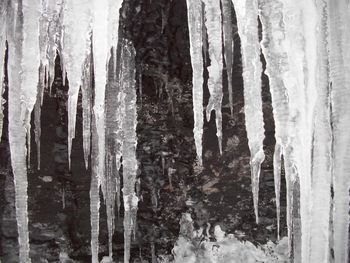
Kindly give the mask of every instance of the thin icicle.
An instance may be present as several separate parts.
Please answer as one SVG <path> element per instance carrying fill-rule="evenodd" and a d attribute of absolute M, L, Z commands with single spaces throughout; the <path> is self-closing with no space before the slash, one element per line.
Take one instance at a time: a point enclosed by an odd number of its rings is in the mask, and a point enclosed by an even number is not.
<path fill-rule="evenodd" d="M 63 59 L 62 63 L 63 67 L 63 74 L 67 73 L 68 81 L 69 79 L 68 106 L 68 153 L 69 169 L 71 166 L 71 157 L 72 141 L 75 136 L 76 114 L 79 89 L 82 83 L 83 66 L 90 47 L 91 17 L 92 19 L 91 10 L 91 5 L 90 0 L 77 0 L 73 1 L 65 1 L 64 6 L 63 31 L 63 49 L 62 51 Z M 79 17 L 79 22 L 77 22 L 77 17 Z"/>
<path fill-rule="evenodd" d="M 90 52 L 87 57 L 84 65 L 82 85 L 81 84 L 82 100 L 82 108 L 83 114 L 82 112 L 83 120 L 83 147 L 85 167 L 87 171 L 89 164 L 90 153 L 91 147 L 91 126 L 92 104 L 92 75 L 93 71 L 92 66 L 92 53 Z"/>
<path fill-rule="evenodd" d="M 229 104 L 230 108 L 231 116 L 233 116 L 233 101 L 232 78 L 233 71 L 234 55 L 234 49 L 233 32 L 232 9 L 232 1 L 230 0 L 221 0 L 222 8 L 223 29 L 224 45 L 224 53 L 226 68 L 228 84 L 229 98 Z"/>
<path fill-rule="evenodd" d="M 0 29 L 0 143 L 1 141 L 3 125 L 3 99 L 2 94 L 3 96 L 4 76 L 4 64 L 5 60 L 6 42 L 6 21 L 8 4 L 5 0 L 0 2 L 0 24 L 2 25 Z"/>
<path fill-rule="evenodd" d="M 220 0 L 204 0 L 205 6 L 205 25 L 207 30 L 209 46 L 208 51 L 209 49 L 210 66 L 208 66 L 209 77 L 208 82 L 208 87 L 210 95 L 209 101 L 206 110 L 206 117 L 209 122 L 210 116 L 212 111 L 215 110 L 216 122 L 216 135 L 218 139 L 218 142 L 220 153 L 222 153 L 222 115 L 221 110 L 223 94 L 222 79 L 223 64 L 222 51 L 222 22 L 221 15 Z"/>
<path fill-rule="evenodd" d="M 249 147 L 251 156 L 250 159 L 252 182 L 252 187 L 254 204 L 254 208 L 257 224 L 258 222 L 258 211 L 259 187 L 260 167 L 265 157 L 263 149 L 264 127 L 262 111 L 261 88 L 261 80 L 262 66 L 260 60 L 260 51 L 258 33 L 258 7 L 257 0 L 249 0 L 245 1 L 237 0 L 233 0 L 237 18 L 238 30 L 241 42 L 242 61 L 243 67 L 244 97 L 244 102 L 245 120 Z"/>
<path fill-rule="evenodd" d="M 41 162 L 41 114 L 41 110 L 44 94 L 45 88 L 45 84 L 46 78 L 45 80 L 46 72 L 44 67 L 41 63 L 39 70 L 39 81 L 37 91 L 37 99 L 34 108 L 34 128 L 35 140 L 37 147 L 37 169 L 40 170 Z"/>
<path fill-rule="evenodd" d="M 122 124 L 124 139 L 122 148 L 123 162 L 123 186 L 124 214 L 124 262 L 128 263 L 130 259 L 131 236 L 136 224 L 136 219 L 138 200 L 135 192 L 135 188 L 137 169 L 136 149 L 137 141 L 136 129 L 137 119 L 136 95 L 135 68 L 135 50 L 130 41 L 124 40 L 122 44 L 121 63 L 122 70 L 121 77 L 122 90 L 124 95 L 124 110 Z"/>
<path fill-rule="evenodd" d="M 333 215 L 334 237 L 334 263 L 348 262 L 349 258 L 348 252 L 349 234 L 349 207 L 350 167 L 350 155 L 349 151 L 350 139 L 349 128 L 350 130 L 350 105 L 348 100 L 350 96 L 350 61 L 350 50 L 349 46 L 350 40 L 350 33 L 349 28 L 350 20 L 347 0 L 332 1 L 328 1 L 329 9 L 329 19 L 330 33 L 329 37 L 330 53 L 330 67 L 331 65 L 330 77 L 332 85 L 331 94 L 332 115 L 333 137 L 333 154 L 332 158 L 333 168 L 333 186 L 334 192 Z"/>
<path fill-rule="evenodd" d="M 203 29 L 202 31 L 203 25 L 202 8 L 202 4 L 201 0 L 187 0 L 187 6 L 188 22 L 190 45 L 190 49 L 192 69 L 192 96 L 193 100 L 194 122 L 194 129 L 193 129 L 195 141 L 198 162 L 202 165 L 202 147 L 203 125 L 203 50 L 202 52 L 203 44 Z"/>

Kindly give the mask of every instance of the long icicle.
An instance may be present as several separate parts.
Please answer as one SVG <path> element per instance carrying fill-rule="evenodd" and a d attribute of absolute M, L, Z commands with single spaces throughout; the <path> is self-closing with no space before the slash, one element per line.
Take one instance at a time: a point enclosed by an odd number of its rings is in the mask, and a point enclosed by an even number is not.
<path fill-rule="evenodd" d="M 29 245 L 27 191 L 28 182 L 27 179 L 26 154 L 26 136 L 30 131 L 30 117 L 36 100 L 37 80 L 34 76 L 38 76 L 39 64 L 39 24 L 40 8 L 39 1 L 29 3 L 26 1 L 18 1 L 14 6 L 18 9 L 14 11 L 15 17 L 9 24 L 16 27 L 8 30 L 14 33 L 9 35 L 9 106 L 9 137 L 12 168 L 14 176 L 16 201 L 16 214 L 18 230 L 19 252 L 19 262 L 31 262 L 29 255 Z"/>
<path fill-rule="evenodd" d="M 283 75 L 288 69 L 288 63 L 287 56 L 281 44 L 284 40 L 283 6 L 281 1 L 273 1 L 263 0 L 259 2 L 259 15 L 263 31 L 261 45 L 264 56 L 266 60 L 266 68 L 265 73 L 269 78 L 269 82 L 272 100 L 273 112 L 275 124 L 275 133 L 276 143 L 273 161 L 274 167 L 274 175 L 276 199 L 277 225 L 277 234 L 279 240 L 280 228 L 280 196 L 281 170 L 283 150 L 287 147 L 288 141 L 288 128 L 289 118 L 288 95 L 283 82 Z"/>
<path fill-rule="evenodd" d="M 223 29 L 224 47 L 224 51 L 225 63 L 227 75 L 228 84 L 229 98 L 229 104 L 230 108 L 231 116 L 233 116 L 233 99 L 232 80 L 233 82 L 232 76 L 233 72 L 234 54 L 233 28 L 232 13 L 232 0 L 221 0 L 222 10 Z"/>
<path fill-rule="evenodd" d="M 233 0 L 237 18 L 238 30 L 241 42 L 241 46 L 243 70 L 244 94 L 244 102 L 245 120 L 249 147 L 251 155 L 250 159 L 254 208 L 256 220 L 257 224 L 259 220 L 258 213 L 259 187 L 260 167 L 265 157 L 263 149 L 264 129 L 264 125 L 262 111 L 261 86 L 261 82 L 262 66 L 260 60 L 260 51 L 258 33 L 258 7 L 257 0 L 246 0 L 248 1 Z"/>
<path fill-rule="evenodd" d="M 82 83 L 83 66 L 90 47 L 90 37 L 92 17 L 91 10 L 91 4 L 89 0 L 78 0 L 74 1 L 65 1 L 64 6 L 63 31 L 63 50 L 62 48 L 63 81 L 66 73 L 69 81 L 68 102 L 68 153 L 69 169 L 71 166 L 71 157 L 72 141 L 75 136 L 76 114 L 79 90 Z M 79 16 L 79 24 L 75 19 Z"/>
<path fill-rule="evenodd" d="M 329 23 L 330 31 L 329 40 L 330 50 L 329 54 L 331 70 L 330 77 L 332 85 L 331 92 L 332 117 L 333 133 L 334 138 L 333 145 L 333 186 L 334 192 L 333 215 L 334 237 L 334 263 L 348 262 L 349 224 L 349 215 L 350 159 L 350 155 L 349 151 L 350 139 L 349 129 L 350 123 L 350 105 L 348 101 L 350 94 L 349 85 L 350 87 L 350 74 L 349 69 L 350 53 L 349 49 L 350 37 L 348 26 L 350 22 L 348 11 L 348 1 L 344 0 L 334 1 L 327 1 L 329 8 Z"/>
<path fill-rule="evenodd" d="M 332 154 L 332 133 L 330 116 L 330 92 L 328 47 L 328 7 L 325 1 L 321 1 L 318 5 L 318 19 L 319 29 L 317 37 L 318 42 L 317 51 L 317 58 L 318 60 L 316 85 L 318 88 L 318 93 L 314 116 L 314 135 L 313 142 L 312 181 L 312 205 L 310 239 L 310 257 L 306 262 L 316 262 L 325 263 L 330 262 L 330 224 L 331 202 Z"/>
<path fill-rule="evenodd" d="M 136 132 L 137 118 L 136 95 L 136 87 L 135 74 L 136 70 L 135 65 L 135 50 L 131 42 L 125 39 L 122 44 L 121 62 L 122 72 L 121 80 L 124 99 L 124 111 L 122 123 L 124 138 L 122 149 L 123 161 L 123 188 L 124 214 L 124 262 L 129 263 L 130 258 L 131 236 L 135 228 L 138 200 L 135 191 L 136 176 L 138 167 L 137 163 L 136 154 L 137 137 Z"/>
<path fill-rule="evenodd" d="M 216 135 L 218 139 L 218 143 L 220 152 L 222 155 L 222 115 L 221 111 L 223 94 L 222 77 L 223 68 L 222 45 L 222 20 L 221 15 L 220 0 L 204 0 L 205 8 L 205 24 L 207 31 L 208 36 L 209 48 L 208 47 L 210 62 L 210 66 L 208 66 L 209 77 L 208 82 L 208 87 L 210 95 L 209 101 L 206 110 L 206 116 L 207 120 L 209 122 L 211 113 L 214 109 L 216 120 Z"/>
<path fill-rule="evenodd" d="M 196 149 L 198 162 L 202 165 L 202 147 L 203 125 L 203 57 L 203 27 L 202 4 L 201 0 L 187 0 L 187 8 L 188 22 L 190 45 L 190 53 L 192 68 L 192 95 L 193 101 L 194 123 L 194 127 L 193 131 L 195 140 Z"/>
<path fill-rule="evenodd" d="M 2 25 L 0 29 L 0 141 L 1 143 L 3 124 L 3 116 L 4 118 L 3 111 L 3 99 L 2 94 L 3 96 L 4 75 L 4 68 L 6 44 L 6 31 L 7 25 L 6 27 L 7 8 L 8 4 L 7 1 L 1 1 L 0 4 L 0 24 Z"/>

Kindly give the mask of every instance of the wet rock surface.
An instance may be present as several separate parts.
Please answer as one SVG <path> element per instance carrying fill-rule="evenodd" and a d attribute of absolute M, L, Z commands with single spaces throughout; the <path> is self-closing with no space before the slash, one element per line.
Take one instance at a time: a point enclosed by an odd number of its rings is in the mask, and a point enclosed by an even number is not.
<path fill-rule="evenodd" d="M 218 225 L 227 233 L 232 233 L 241 240 L 248 240 L 256 244 L 264 244 L 269 240 L 276 241 L 276 217 L 272 159 L 274 148 L 274 127 L 270 95 L 267 78 L 263 75 L 263 90 L 262 94 L 265 126 L 265 150 L 266 158 L 262 166 L 259 205 L 260 225 L 255 224 L 250 179 L 249 153 L 244 123 L 242 74 L 238 36 L 235 39 L 235 61 L 233 77 L 234 113 L 231 117 L 228 101 L 228 90 L 224 78 L 223 125 L 223 155 L 219 154 L 215 130 L 214 115 L 204 126 L 203 148 L 204 164 L 202 168 L 197 164 L 193 134 L 192 94 L 186 7 L 186 1 L 148 0 L 133 0 L 123 7 L 123 31 L 125 36 L 132 39 L 137 51 L 138 93 L 138 143 L 137 154 L 139 163 L 138 186 L 139 204 L 137 220 L 137 232 L 132 244 L 132 262 L 155 262 L 157 255 L 170 254 L 180 230 L 180 220 L 183 213 L 191 213 L 195 228 L 202 227 L 208 229 L 209 234 L 213 234 L 213 226 Z M 37 154 L 34 146 L 28 172 L 29 188 L 29 225 L 32 262 L 90 262 L 90 209 L 89 204 L 90 168 L 85 170 L 83 154 L 81 102 L 78 106 L 76 137 L 73 142 L 71 172 L 68 168 L 67 143 L 67 93 L 69 84 L 63 85 L 59 64 L 57 59 L 55 80 L 51 91 L 46 90 L 42 109 L 41 170 L 37 170 Z M 0 251 L 3 262 L 18 262 L 17 233 L 15 215 L 13 178 L 11 171 L 7 132 L 7 122 L 5 117 L 4 133 L 0 146 L 0 212 L 1 234 Z M 116 220 L 113 248 L 116 262 L 121 261 L 123 256 L 123 206 Z M 108 252 L 105 208 L 101 199 L 100 246 L 101 260 Z M 281 225 L 282 235 L 286 235 L 285 218 L 285 189 L 282 188 L 281 200 L 282 210 Z M 208 99 L 208 91 L 205 87 L 205 104 Z M 5 116 L 7 116 L 7 104 L 4 104 Z"/>

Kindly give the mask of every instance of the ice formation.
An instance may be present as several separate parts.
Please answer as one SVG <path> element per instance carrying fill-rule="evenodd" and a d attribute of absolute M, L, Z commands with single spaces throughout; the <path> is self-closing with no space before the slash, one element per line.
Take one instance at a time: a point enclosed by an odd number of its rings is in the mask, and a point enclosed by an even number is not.
<path fill-rule="evenodd" d="M 234 45 L 233 32 L 232 9 L 232 0 L 221 0 L 222 10 L 223 31 L 224 47 L 224 52 L 225 64 L 227 75 L 228 86 L 229 96 L 229 104 L 232 117 L 233 115 L 233 100 L 232 77 L 233 72 L 234 54 Z"/>
<path fill-rule="evenodd" d="M 203 25 L 202 4 L 202 0 L 187 0 L 187 4 L 188 24 L 189 31 L 190 49 L 192 69 L 192 83 L 193 87 L 192 92 L 193 100 L 194 122 L 194 129 L 193 129 L 195 141 L 197 156 L 199 163 L 202 164 L 202 147 L 203 125 L 203 53 Z"/>
<path fill-rule="evenodd" d="M 243 69 L 244 95 L 244 104 L 245 120 L 249 147 L 251 156 L 250 160 L 252 183 L 252 188 L 256 221 L 258 224 L 258 211 L 259 189 L 260 166 L 265 157 L 263 149 L 264 129 L 262 110 L 261 87 L 261 81 L 262 67 L 260 59 L 260 51 L 258 31 L 258 0 L 246 0 L 248 1 L 233 0 L 234 6 L 236 13 L 239 34 L 241 42 L 242 63 Z"/>
<path fill-rule="evenodd" d="M 220 0 L 204 0 L 205 8 L 205 25 L 207 30 L 209 47 L 208 48 L 209 55 L 210 61 L 210 66 L 208 66 L 209 77 L 208 82 L 208 87 L 210 95 L 209 101 L 206 110 L 206 118 L 209 122 L 211 113 L 214 109 L 216 120 L 216 135 L 217 135 L 220 153 L 222 153 L 222 115 L 221 110 L 223 94 L 222 79 L 223 64 L 222 51 L 222 22 L 220 4 Z"/>
<path fill-rule="evenodd" d="M 287 216 L 289 256 L 294 262 L 347 262 L 349 235 L 349 146 L 350 106 L 348 102 L 350 79 L 349 65 L 350 57 L 349 4 L 347 0 L 330 1 L 292 0 L 233 0 L 241 43 L 244 90 L 244 108 L 251 167 L 254 207 L 257 223 L 260 167 L 264 159 L 263 142 L 264 134 L 261 93 L 261 80 L 262 68 L 260 47 L 266 61 L 266 74 L 269 78 L 275 124 L 275 136 L 274 171 L 278 228 L 279 233 L 281 170 L 285 170 L 287 190 Z M 75 128 L 78 93 L 82 90 L 84 160 L 87 169 L 91 160 L 92 175 L 90 193 L 92 262 L 98 262 L 100 189 L 106 202 L 109 246 L 109 258 L 113 257 L 112 248 L 116 205 L 119 212 L 121 181 L 118 172 L 123 165 L 124 237 L 124 261 L 129 263 L 132 232 L 135 232 L 138 198 L 135 192 L 137 169 L 136 149 L 137 141 L 136 131 L 137 119 L 135 80 L 135 51 L 130 40 L 119 40 L 119 11 L 122 1 L 76 0 L 72 1 L 36 0 L 3 0 L 0 4 L 0 95 L 4 76 L 4 54 L 8 42 L 9 112 L 9 135 L 12 169 L 14 174 L 20 262 L 30 262 L 27 206 L 27 168 L 30 158 L 30 134 L 31 114 L 34 109 L 34 129 L 38 155 L 38 170 L 40 165 L 41 108 L 44 90 L 52 85 L 56 54 L 60 53 L 64 76 L 69 80 L 68 110 L 69 114 L 68 151 L 70 157 Z M 202 165 L 203 108 L 203 66 L 208 52 L 210 62 L 208 86 L 210 97 L 206 112 L 207 120 L 214 109 L 220 152 L 222 135 L 221 105 L 223 96 L 222 77 L 224 55 L 228 77 L 230 110 L 233 111 L 232 88 L 233 49 L 232 30 L 232 6 L 229 0 L 216 1 L 187 0 L 188 19 L 193 87 L 194 135 L 198 160 Z M 226 236 L 217 228 L 217 241 L 221 244 L 233 243 L 243 249 L 242 244 Z M 208 241 L 209 257 L 219 260 L 219 254 L 211 253 L 213 244 Z M 0 136 L 3 121 L 2 106 L 0 112 Z M 261 23 L 262 40 L 259 44 L 259 19 Z M 261 252 L 248 245 L 249 250 L 264 256 Z"/>

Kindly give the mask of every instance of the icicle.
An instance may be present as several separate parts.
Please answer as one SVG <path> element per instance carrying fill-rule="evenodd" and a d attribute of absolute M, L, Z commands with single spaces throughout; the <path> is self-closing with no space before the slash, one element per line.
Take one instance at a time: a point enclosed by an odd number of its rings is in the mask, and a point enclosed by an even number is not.
<path fill-rule="evenodd" d="M 222 115 L 221 110 L 223 94 L 222 79 L 223 64 L 222 51 L 222 22 L 221 15 L 220 0 L 204 0 L 205 6 L 205 25 L 208 33 L 209 51 L 210 65 L 208 69 L 209 74 L 208 85 L 210 96 L 206 111 L 206 117 L 209 122 L 210 116 L 212 111 L 215 110 L 216 121 L 216 125 L 218 142 L 220 153 L 222 153 Z"/>
<path fill-rule="evenodd" d="M 48 72 L 48 86 L 51 92 L 51 87 L 54 79 L 55 67 L 55 60 L 57 51 L 61 52 L 62 48 L 62 22 L 63 0 L 42 0 L 42 14 L 40 20 L 40 33 L 39 37 L 40 43 L 41 63 L 43 64 L 43 69 L 46 69 Z"/>
<path fill-rule="evenodd" d="M 91 144 L 91 126 L 92 104 L 92 69 L 92 56 L 91 51 L 88 55 L 84 64 L 83 77 L 81 88 L 82 94 L 82 99 L 83 121 L 83 147 L 85 167 L 87 171 L 89 163 Z"/>
<path fill-rule="evenodd" d="M 37 147 L 37 169 L 40 170 L 41 162 L 41 144 L 40 140 L 41 136 L 41 109 L 44 95 L 45 85 L 45 77 L 46 73 L 43 65 L 41 63 L 39 70 L 39 80 L 37 92 L 37 99 L 34 108 L 34 128 L 35 140 Z"/>
<path fill-rule="evenodd" d="M 115 213 L 115 202 L 117 198 L 117 210 L 119 215 L 120 201 L 120 180 L 119 171 L 121 163 L 120 163 L 122 152 L 122 145 L 123 141 L 122 126 L 121 122 L 124 114 L 122 96 L 120 88 L 121 83 L 119 82 L 120 78 L 115 75 L 120 75 L 113 72 L 113 65 L 117 62 L 113 61 L 118 57 L 113 53 L 110 61 L 109 70 L 109 80 L 106 89 L 105 103 L 106 107 L 106 129 L 105 133 L 106 139 L 106 164 L 105 195 L 107 214 L 107 221 L 109 237 L 109 249 L 110 253 L 109 256 L 112 257 L 112 239 L 114 231 Z M 120 66 L 118 71 L 121 73 L 123 69 Z M 120 60 L 119 56 L 117 60 Z"/>
<path fill-rule="evenodd" d="M 124 262 L 128 263 L 130 258 L 131 235 L 136 223 L 136 216 L 137 212 L 138 198 L 135 193 L 135 188 L 137 168 L 136 150 L 137 138 L 136 133 L 137 115 L 136 102 L 135 65 L 135 51 L 132 45 L 128 40 L 124 40 L 122 45 L 121 62 L 122 71 L 121 74 L 121 80 L 124 97 L 124 111 L 122 123 L 124 138 L 122 149 L 123 161 L 123 196 L 125 213 L 124 211 Z"/>
<path fill-rule="evenodd" d="M 233 115 L 233 101 L 232 78 L 233 71 L 234 53 L 234 45 L 233 36 L 232 5 L 232 1 L 228 0 L 221 0 L 222 6 L 223 29 L 224 45 L 224 53 L 226 68 L 228 83 L 229 98 L 229 102 L 231 114 L 232 117 Z"/>
<path fill-rule="evenodd" d="M 82 83 L 83 66 L 90 47 L 91 17 L 91 5 L 89 0 L 77 0 L 73 1 L 65 1 L 64 6 L 63 31 L 63 48 L 62 52 L 63 58 L 63 75 L 67 74 L 69 82 L 68 115 L 68 153 L 69 169 L 71 166 L 71 157 L 72 141 L 75 136 L 76 114 L 78 95 L 80 87 Z M 78 16 L 79 18 L 79 23 L 76 22 Z M 95 96 L 99 97 L 98 92 Z M 96 123 L 100 123 L 98 119 Z"/>
<path fill-rule="evenodd" d="M 318 8 L 318 19 L 319 29 L 317 37 L 318 42 L 317 53 L 317 59 L 318 61 L 316 85 L 318 88 L 318 97 L 316 104 L 314 115 L 314 135 L 312 147 L 313 152 L 312 171 L 312 199 L 311 227 L 310 234 L 311 238 L 310 243 L 310 257 L 306 262 L 315 262 L 326 263 L 330 262 L 330 223 L 331 201 L 331 189 L 332 167 L 331 159 L 332 153 L 332 134 L 330 118 L 329 62 L 328 57 L 328 44 L 327 40 L 328 34 L 328 21 L 327 6 L 325 2 L 321 2 Z"/>
<path fill-rule="evenodd" d="M 39 41 L 38 37 L 39 31 L 39 1 L 35 1 L 30 3 L 26 1 L 20 1 L 13 6 L 15 10 L 12 19 L 8 20 L 9 42 L 9 137 L 11 156 L 11 161 L 15 184 L 16 206 L 16 214 L 18 231 L 19 251 L 19 262 L 30 262 L 29 253 L 29 248 L 27 190 L 28 183 L 27 180 L 26 155 L 26 135 L 28 130 L 30 130 L 30 115 L 36 100 L 37 79 L 39 64 Z"/>
<path fill-rule="evenodd" d="M 0 24 L 2 25 L 0 29 L 0 143 L 1 141 L 2 136 L 3 120 L 3 99 L 2 94 L 3 96 L 4 74 L 4 68 L 6 44 L 6 25 L 7 9 L 7 5 L 8 5 L 7 1 L 1 1 L 0 4 Z"/>
<path fill-rule="evenodd" d="M 275 123 L 275 133 L 276 143 L 274 157 L 273 161 L 274 165 L 274 173 L 276 200 L 277 222 L 277 228 L 278 238 L 279 240 L 280 220 L 280 200 L 281 162 L 283 152 L 289 142 L 288 132 L 289 116 L 288 94 L 283 82 L 283 76 L 288 70 L 288 62 L 287 55 L 282 44 L 284 40 L 283 5 L 281 1 L 274 1 L 262 0 L 259 4 L 259 15 L 262 26 L 263 37 L 261 43 L 262 50 L 266 61 L 266 69 L 265 73 L 269 78 L 269 84 L 271 93 L 274 119 Z"/>
<path fill-rule="evenodd" d="M 202 23 L 203 19 L 202 14 L 202 4 L 201 0 L 187 0 L 188 25 L 189 31 L 191 61 L 192 67 L 192 96 L 193 100 L 194 122 L 194 129 L 193 129 L 197 154 L 198 162 L 202 165 L 202 147 L 203 125 L 203 58 L 202 49 L 203 33 L 202 29 L 203 25 Z"/>
<path fill-rule="evenodd" d="M 349 212 L 350 162 L 350 156 L 349 152 L 350 138 L 349 130 L 350 122 L 350 105 L 348 101 L 350 94 L 350 74 L 349 70 L 350 52 L 349 48 L 350 38 L 349 26 L 350 20 L 348 9 L 348 1 L 344 0 L 334 1 L 328 1 L 329 9 L 329 25 L 330 29 L 329 40 L 330 50 L 329 54 L 331 67 L 330 76 L 332 85 L 331 94 L 333 138 L 333 154 L 332 158 L 333 168 L 333 186 L 334 192 L 333 215 L 334 237 L 334 263 L 348 262 L 349 224 Z"/>
<path fill-rule="evenodd" d="M 260 52 L 258 34 L 258 22 L 257 18 L 258 14 L 258 6 L 256 0 L 246 0 L 248 1 L 233 0 L 237 18 L 239 37 L 240 35 L 243 70 L 244 92 L 244 100 L 245 120 L 249 147 L 251 155 L 250 163 L 251 167 L 252 185 L 253 196 L 256 221 L 258 224 L 258 201 L 259 187 L 260 167 L 265 157 L 263 150 L 264 126 L 262 112 L 261 87 L 261 78 L 262 68 L 260 60 Z"/>

